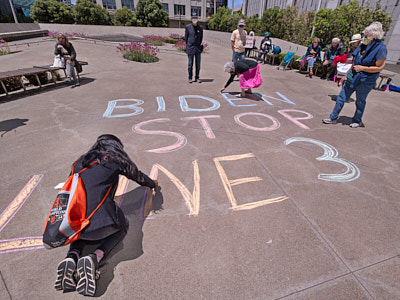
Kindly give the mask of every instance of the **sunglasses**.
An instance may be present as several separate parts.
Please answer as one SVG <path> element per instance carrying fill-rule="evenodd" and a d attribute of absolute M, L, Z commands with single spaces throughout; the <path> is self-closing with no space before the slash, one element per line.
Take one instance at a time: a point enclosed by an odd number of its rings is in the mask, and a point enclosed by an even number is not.
<path fill-rule="evenodd" d="M 244 25 L 239 25 L 239 27 L 244 27 Z"/>

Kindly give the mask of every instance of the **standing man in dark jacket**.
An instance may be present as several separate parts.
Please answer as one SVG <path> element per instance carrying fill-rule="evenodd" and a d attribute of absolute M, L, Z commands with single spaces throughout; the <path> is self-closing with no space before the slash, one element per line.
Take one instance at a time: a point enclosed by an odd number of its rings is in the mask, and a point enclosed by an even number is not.
<path fill-rule="evenodd" d="M 185 26 L 185 32 L 186 52 L 188 56 L 188 71 L 189 77 L 188 82 L 192 84 L 193 72 L 193 60 L 195 59 L 196 66 L 195 81 L 201 83 L 201 80 L 199 78 L 201 58 L 201 53 L 203 49 L 202 43 L 203 35 L 203 30 L 202 26 L 198 24 L 198 17 L 194 11 L 192 14 L 192 23 Z"/>

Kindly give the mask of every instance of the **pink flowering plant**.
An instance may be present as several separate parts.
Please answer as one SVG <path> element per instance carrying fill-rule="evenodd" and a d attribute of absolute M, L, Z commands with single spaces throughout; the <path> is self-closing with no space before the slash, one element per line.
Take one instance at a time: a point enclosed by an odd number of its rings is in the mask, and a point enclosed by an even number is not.
<path fill-rule="evenodd" d="M 179 34 L 173 33 L 174 34 L 170 34 L 165 40 L 165 42 L 171 44 L 175 44 L 177 41 L 185 39 L 183 38 L 185 37 Z"/>
<path fill-rule="evenodd" d="M 176 42 L 173 47 L 177 48 L 177 50 L 181 51 L 185 51 L 186 49 L 186 45 L 185 41 L 181 40 L 180 40 Z M 201 45 L 203 46 L 203 52 L 205 53 L 209 51 L 209 45 L 207 43 L 203 42 L 202 43 Z"/>
<path fill-rule="evenodd" d="M 153 47 L 145 43 L 144 44 L 139 42 L 132 42 L 128 43 L 124 43 L 123 45 L 121 42 L 117 48 L 118 51 L 121 52 L 124 58 L 133 61 L 148 63 L 152 62 L 156 62 L 159 60 L 157 56 L 157 52 L 160 50 L 156 47 Z"/>
<path fill-rule="evenodd" d="M 179 40 L 172 46 L 178 49 L 177 50 L 181 51 L 185 51 L 186 47 L 186 42 L 182 40 Z"/>
<path fill-rule="evenodd" d="M 164 43 L 166 39 L 165 37 L 153 35 L 144 35 L 143 37 L 143 41 L 147 44 L 153 46 L 160 46 L 164 45 Z"/>
<path fill-rule="evenodd" d="M 9 54 L 10 50 L 8 46 L 7 42 L 3 41 L 5 40 L 0 39 L 0 55 L 4 55 Z"/>

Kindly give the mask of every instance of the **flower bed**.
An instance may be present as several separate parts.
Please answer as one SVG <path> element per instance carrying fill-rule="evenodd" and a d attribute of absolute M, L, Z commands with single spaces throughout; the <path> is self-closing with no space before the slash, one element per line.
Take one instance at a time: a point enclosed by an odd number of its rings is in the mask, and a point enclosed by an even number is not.
<path fill-rule="evenodd" d="M 185 51 L 186 49 L 186 45 L 185 41 L 181 40 L 180 40 L 176 42 L 173 47 L 177 48 L 177 50 L 181 51 Z M 201 45 L 205 48 L 203 48 L 203 53 L 207 53 L 209 50 L 209 45 L 207 43 L 203 42 L 202 43 Z"/>
<path fill-rule="evenodd" d="M 120 44 L 117 48 L 119 52 L 121 52 L 124 58 L 133 61 L 148 63 L 152 62 L 156 62 L 159 60 L 157 56 L 157 52 L 159 51 L 157 47 L 152 47 L 146 43 L 144 44 L 137 42 L 129 42 L 131 43 Z"/>
<path fill-rule="evenodd" d="M 4 55 L 9 54 L 10 50 L 8 46 L 7 42 L 3 41 L 5 40 L 0 39 L 0 55 Z"/>
<path fill-rule="evenodd" d="M 166 43 L 174 44 L 179 41 L 182 40 L 183 40 L 184 36 L 183 36 L 179 34 L 170 34 L 165 40 Z"/>
<path fill-rule="evenodd" d="M 143 39 L 146 44 L 153 46 L 162 46 L 164 43 L 166 39 L 165 37 L 153 35 L 147 35 L 143 36 Z"/>

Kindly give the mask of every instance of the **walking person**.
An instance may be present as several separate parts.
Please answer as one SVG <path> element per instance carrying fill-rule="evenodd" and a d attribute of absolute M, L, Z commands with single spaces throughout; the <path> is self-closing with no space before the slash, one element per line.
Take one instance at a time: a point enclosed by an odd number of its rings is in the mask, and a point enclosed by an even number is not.
<path fill-rule="evenodd" d="M 71 42 L 69 42 L 67 36 L 59 32 L 57 39 L 54 52 L 55 55 L 59 55 L 64 58 L 67 75 L 69 79 L 70 83 L 74 83 L 75 86 L 79 86 L 80 84 L 78 79 L 77 78 L 74 67 L 75 67 L 76 59 L 76 52 Z"/>
<path fill-rule="evenodd" d="M 340 113 L 345 103 L 351 96 L 354 91 L 356 92 L 356 109 L 350 127 L 355 128 L 362 126 L 362 117 L 365 109 L 367 96 L 375 85 L 376 81 L 379 77 L 379 73 L 384 69 L 387 55 L 387 49 L 381 40 L 384 35 L 384 33 L 381 22 L 375 22 L 365 28 L 363 37 L 361 43 L 352 54 L 353 60 L 352 76 L 347 76 L 348 80 L 344 83 L 340 93 L 336 100 L 336 104 L 329 118 L 321 120 L 324 124 L 336 124 Z"/>
<path fill-rule="evenodd" d="M 193 11 L 191 20 L 191 24 L 186 25 L 185 32 L 186 52 L 188 56 L 188 76 L 189 74 L 188 82 L 191 83 L 193 82 L 193 61 L 195 60 L 196 67 L 195 76 L 194 82 L 202 83 L 199 77 L 200 71 L 201 58 L 201 54 L 203 50 L 202 42 L 203 38 L 203 27 L 198 24 L 198 19 L 197 14 Z"/>
<path fill-rule="evenodd" d="M 245 23 L 244 19 L 239 19 L 237 29 L 232 32 L 231 39 L 231 47 L 233 52 L 232 57 L 232 62 L 236 62 L 241 59 L 245 59 L 245 46 L 246 42 L 247 32 L 248 31 L 244 30 Z"/>
<path fill-rule="evenodd" d="M 54 287 L 58 290 L 71 291 L 76 290 L 81 294 L 88 296 L 94 296 L 96 289 L 96 279 L 99 264 L 124 237 L 127 232 L 129 224 L 120 207 L 113 201 L 120 174 L 125 176 L 129 179 L 136 181 L 139 185 L 155 188 L 159 185 L 157 180 L 153 180 L 140 171 L 124 150 L 122 142 L 114 135 L 106 134 L 98 137 L 96 142 L 89 151 L 81 156 L 73 165 L 72 172 L 75 173 L 87 168 L 80 176 L 85 187 L 87 206 L 86 216 L 90 215 L 97 207 L 104 197 L 106 197 L 103 204 L 98 208 L 90 219 L 90 223 L 82 230 L 79 239 L 71 243 L 66 258 L 57 265 L 57 276 Z M 85 247 L 90 244 L 100 244 L 92 254 L 84 255 Z"/>

